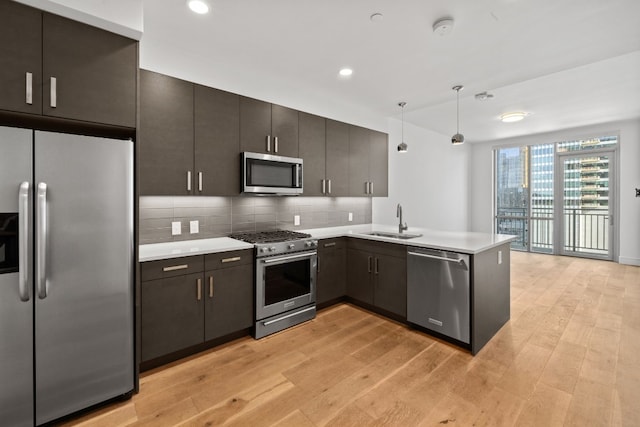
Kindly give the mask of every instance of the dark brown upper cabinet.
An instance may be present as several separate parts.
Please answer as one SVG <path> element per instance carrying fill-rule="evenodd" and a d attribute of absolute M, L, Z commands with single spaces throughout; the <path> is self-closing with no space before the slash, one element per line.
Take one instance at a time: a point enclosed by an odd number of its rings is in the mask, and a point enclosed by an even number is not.
<path fill-rule="evenodd" d="M 289 157 L 298 157 L 298 111 L 285 107 L 246 97 L 240 97 L 240 145 L 241 151 L 263 153 Z"/>
<path fill-rule="evenodd" d="M 195 127 L 194 170 L 196 181 L 195 185 L 196 193 L 211 196 L 233 196 L 240 194 L 240 180 L 239 107 L 240 99 L 239 95 L 195 84 Z"/>
<path fill-rule="evenodd" d="M 304 161 L 304 196 L 329 196 L 336 197 L 349 195 L 348 186 L 349 124 L 339 122 L 306 113 L 299 112 L 299 152 Z"/>
<path fill-rule="evenodd" d="M 2 63 L 0 70 L 0 109 L 23 113 L 131 128 L 136 127 L 136 85 L 138 61 L 138 45 L 137 41 L 55 15 L 47 13 L 10 1 L 1 1 L 0 6 L 0 56 Z"/>
<path fill-rule="evenodd" d="M 140 161 L 140 195 L 188 195 L 231 196 L 240 194 L 239 119 L 239 96 L 234 94 L 196 84 L 150 71 L 140 70 Z"/>
<path fill-rule="evenodd" d="M 189 82 L 146 70 L 140 70 L 139 168 L 140 186 L 140 195 L 184 195 L 195 194 L 194 171 L 194 85 Z"/>
<path fill-rule="evenodd" d="M 383 133 L 352 125 L 349 126 L 349 195 L 354 196 L 388 196 L 388 135 Z"/>

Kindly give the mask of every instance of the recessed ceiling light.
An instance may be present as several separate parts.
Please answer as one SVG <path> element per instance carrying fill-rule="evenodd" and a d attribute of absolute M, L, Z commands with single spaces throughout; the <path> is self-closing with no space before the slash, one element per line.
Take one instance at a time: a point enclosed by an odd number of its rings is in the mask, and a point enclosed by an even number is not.
<path fill-rule="evenodd" d="M 352 75 L 353 74 L 353 70 L 350 68 L 341 68 L 339 72 L 340 76 L 347 77 Z"/>
<path fill-rule="evenodd" d="M 370 16 L 370 20 L 373 22 L 379 22 L 383 21 L 383 15 L 380 13 L 374 13 Z"/>
<path fill-rule="evenodd" d="M 475 99 L 481 101 L 486 101 L 491 99 L 494 98 L 494 95 L 485 91 L 474 95 L 476 96 L 475 97 Z"/>
<path fill-rule="evenodd" d="M 190 9 L 194 12 L 200 14 L 205 14 L 209 12 L 209 6 L 205 1 L 201 0 L 188 0 L 187 3 Z"/>
<path fill-rule="evenodd" d="M 516 122 L 524 119 L 528 114 L 525 112 L 512 112 L 508 113 L 505 113 L 500 116 L 500 120 L 503 122 L 507 123 Z"/>

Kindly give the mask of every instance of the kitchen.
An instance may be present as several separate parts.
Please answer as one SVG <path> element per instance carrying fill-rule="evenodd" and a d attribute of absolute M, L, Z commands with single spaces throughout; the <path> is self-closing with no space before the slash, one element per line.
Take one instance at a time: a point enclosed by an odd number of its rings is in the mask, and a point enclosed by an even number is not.
<path fill-rule="evenodd" d="M 379 197 L 336 197 L 262 198 L 244 198 L 225 195 L 200 196 L 180 196 L 175 191 L 161 197 L 141 195 L 139 232 L 141 244 L 222 236 L 246 228 L 256 228 L 259 222 L 270 228 L 277 224 L 299 231 L 332 226 L 344 226 L 375 223 L 391 227 L 397 223 L 397 204 L 402 203 L 409 233 L 421 227 L 449 231 L 472 230 L 492 233 L 491 154 L 495 140 L 508 138 L 504 144 L 516 143 L 518 135 L 485 135 L 487 143 L 475 143 L 473 134 L 480 135 L 483 128 L 470 125 L 485 112 L 475 110 L 473 93 L 502 86 L 485 81 L 473 82 L 480 70 L 474 70 L 465 81 L 465 74 L 430 93 L 440 106 L 427 107 L 442 113 L 432 115 L 435 122 L 423 127 L 414 124 L 421 109 L 408 110 L 401 120 L 398 102 L 405 98 L 409 107 L 426 101 L 400 93 L 387 94 L 385 102 L 364 96 L 362 102 L 380 107 L 377 114 L 313 92 L 314 83 L 304 85 L 291 78 L 260 72 L 259 78 L 251 77 L 256 67 L 242 65 L 247 58 L 240 57 L 233 71 L 224 77 L 213 77 L 207 70 L 223 70 L 230 65 L 206 62 L 216 60 L 216 54 L 202 59 L 205 63 L 178 71 L 178 64 L 190 64 L 193 53 L 190 49 L 169 40 L 171 34 L 185 30 L 177 25 L 198 26 L 183 4 L 167 7 L 167 14 L 186 17 L 186 24 L 159 22 L 152 19 L 159 11 L 146 4 L 144 10 L 144 36 L 141 41 L 140 67 L 201 84 L 303 111 L 388 133 L 388 193 Z M 618 258 L 630 265 L 637 261 L 637 214 L 637 199 L 628 196 L 637 182 L 634 151 L 637 147 L 628 143 L 638 136 L 637 118 L 619 115 L 602 125 L 589 125 L 569 122 L 554 129 L 539 129 L 533 133 L 552 132 L 550 138 L 570 134 L 567 127 L 580 134 L 618 130 L 621 136 L 619 222 L 621 227 Z M 93 13 L 115 21 L 113 27 L 135 39 L 135 29 L 142 33 L 142 3 L 118 5 L 131 13 L 124 19 L 104 5 L 78 11 L 73 17 L 93 18 L 84 15 Z M 393 12 L 383 13 L 383 20 L 371 19 L 372 11 L 366 10 L 360 33 L 369 40 L 382 43 L 388 35 L 384 25 L 393 24 Z M 466 82 L 468 92 L 461 97 L 460 131 L 467 136 L 467 144 L 452 147 L 448 138 L 455 132 L 456 101 L 450 86 Z M 364 65 L 355 67 L 351 80 L 332 77 L 339 91 L 350 92 L 350 83 L 357 83 L 360 70 L 377 67 Z M 431 10 L 434 19 L 423 22 L 424 37 L 431 36 L 430 43 L 451 43 L 451 39 L 435 39 L 430 26 L 440 15 Z M 463 17 L 463 11 L 446 11 L 456 18 L 453 36 L 465 28 L 455 16 Z M 398 153 L 394 147 L 401 142 L 409 143 L 408 153 Z M 427 190 L 421 197 L 416 197 L 416 183 L 424 183 Z M 300 26 L 314 15 L 299 12 Z M 624 56 L 626 48 L 621 42 L 613 53 Z M 179 234 L 172 236 L 171 222 L 179 222 Z M 193 169 L 192 188 L 198 188 L 197 172 Z M 206 223 L 207 216 L 224 217 L 218 222 Z M 632 26 L 623 26 L 633 42 Z M 495 88 L 496 101 L 506 94 Z M 494 9 L 494 16 L 485 15 L 498 22 L 499 12 Z M 379 94 L 370 96 L 381 96 L 390 88 L 380 87 Z M 631 103 L 625 115 L 638 110 Z M 543 116 L 539 110 L 525 120 Z M 204 188 L 209 189 L 208 176 L 204 174 Z M 277 18 L 266 11 L 258 16 Z M 445 215 L 433 206 L 445 206 Z M 209 16 L 218 17 L 224 8 L 220 9 Z M 144 128 L 140 128 L 140 141 L 144 141 Z M 137 17 L 139 25 L 126 21 Z M 343 313 L 346 317 L 357 318 L 354 313 Z M 152 34 L 161 29 L 161 34 L 152 39 Z M 186 177 L 181 174 L 180 183 L 182 187 Z M 320 311 L 318 321 L 327 316 Z M 373 183 L 373 191 L 379 191 L 379 186 Z M 416 17 L 405 17 L 408 24 Z M 358 8 L 349 13 L 364 13 Z M 345 18 L 358 20 L 348 13 Z M 301 223 L 295 226 L 295 215 Z M 618 93 L 611 88 L 610 96 Z M 420 141 L 435 141 L 431 145 Z M 590 123 L 599 123 L 592 117 Z"/>

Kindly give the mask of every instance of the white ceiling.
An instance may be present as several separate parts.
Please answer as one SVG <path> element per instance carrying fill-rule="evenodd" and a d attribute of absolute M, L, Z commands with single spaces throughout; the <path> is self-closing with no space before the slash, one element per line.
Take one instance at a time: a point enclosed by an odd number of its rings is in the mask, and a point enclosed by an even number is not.
<path fill-rule="evenodd" d="M 342 105 L 366 114 L 400 118 L 399 101 L 406 101 L 405 121 L 447 135 L 455 133 L 455 92 L 450 89 L 458 83 L 466 87 L 460 94 L 460 130 L 470 143 L 640 117 L 640 0 L 246 0 L 209 0 L 213 12 L 199 17 L 187 10 L 184 0 L 144 0 L 144 29 L 141 51 L 141 64 L 146 51 L 162 50 L 175 56 L 174 74 L 191 75 L 197 81 L 263 99 L 307 98 L 326 105 Z M 433 22 L 447 15 L 456 21 L 450 35 L 440 37 L 432 32 Z M 501 113 L 520 110 L 531 113 L 523 122 L 507 124 L 497 120 Z M 483 103 L 474 99 L 474 94 L 487 90 L 496 97 Z M 350 79 L 338 78 L 338 70 L 347 65 L 355 71 Z M 382 22 L 372 22 L 369 18 L 372 13 L 383 13 Z M 243 93 L 240 87 L 252 88 Z"/>

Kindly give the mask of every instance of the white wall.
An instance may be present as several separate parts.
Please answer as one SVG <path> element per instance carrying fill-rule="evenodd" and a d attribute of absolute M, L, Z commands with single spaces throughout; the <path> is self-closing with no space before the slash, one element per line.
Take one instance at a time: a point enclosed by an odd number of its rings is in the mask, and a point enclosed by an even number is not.
<path fill-rule="evenodd" d="M 405 123 L 404 128 L 404 139 L 408 146 L 408 153 L 397 153 L 397 146 L 401 141 L 401 120 L 389 119 L 388 129 L 389 137 L 389 198 L 373 198 L 373 222 L 383 224 L 397 224 L 396 206 L 399 202 L 403 206 L 404 220 L 409 224 L 409 231 L 412 226 L 449 231 L 465 231 L 469 229 L 468 216 L 468 169 L 470 148 L 468 144 L 453 146 L 450 141 L 450 135 L 444 135 Z"/>
<path fill-rule="evenodd" d="M 635 188 L 640 188 L 640 119 L 625 121 L 579 128 L 498 141 L 491 143 L 475 144 L 471 146 L 470 195 L 470 227 L 472 231 L 491 232 L 493 225 L 492 210 L 493 196 L 493 170 L 492 151 L 494 147 L 546 143 L 576 138 L 593 137 L 615 134 L 619 134 L 619 161 L 618 165 L 619 187 L 618 195 L 619 201 L 619 237 L 618 254 L 620 263 L 636 265 L 640 265 L 640 198 L 635 198 Z"/>
<path fill-rule="evenodd" d="M 140 40 L 143 30 L 143 9 L 142 0 L 23 0 L 16 0 L 19 2 L 43 10 L 119 34 L 135 39 Z"/>

